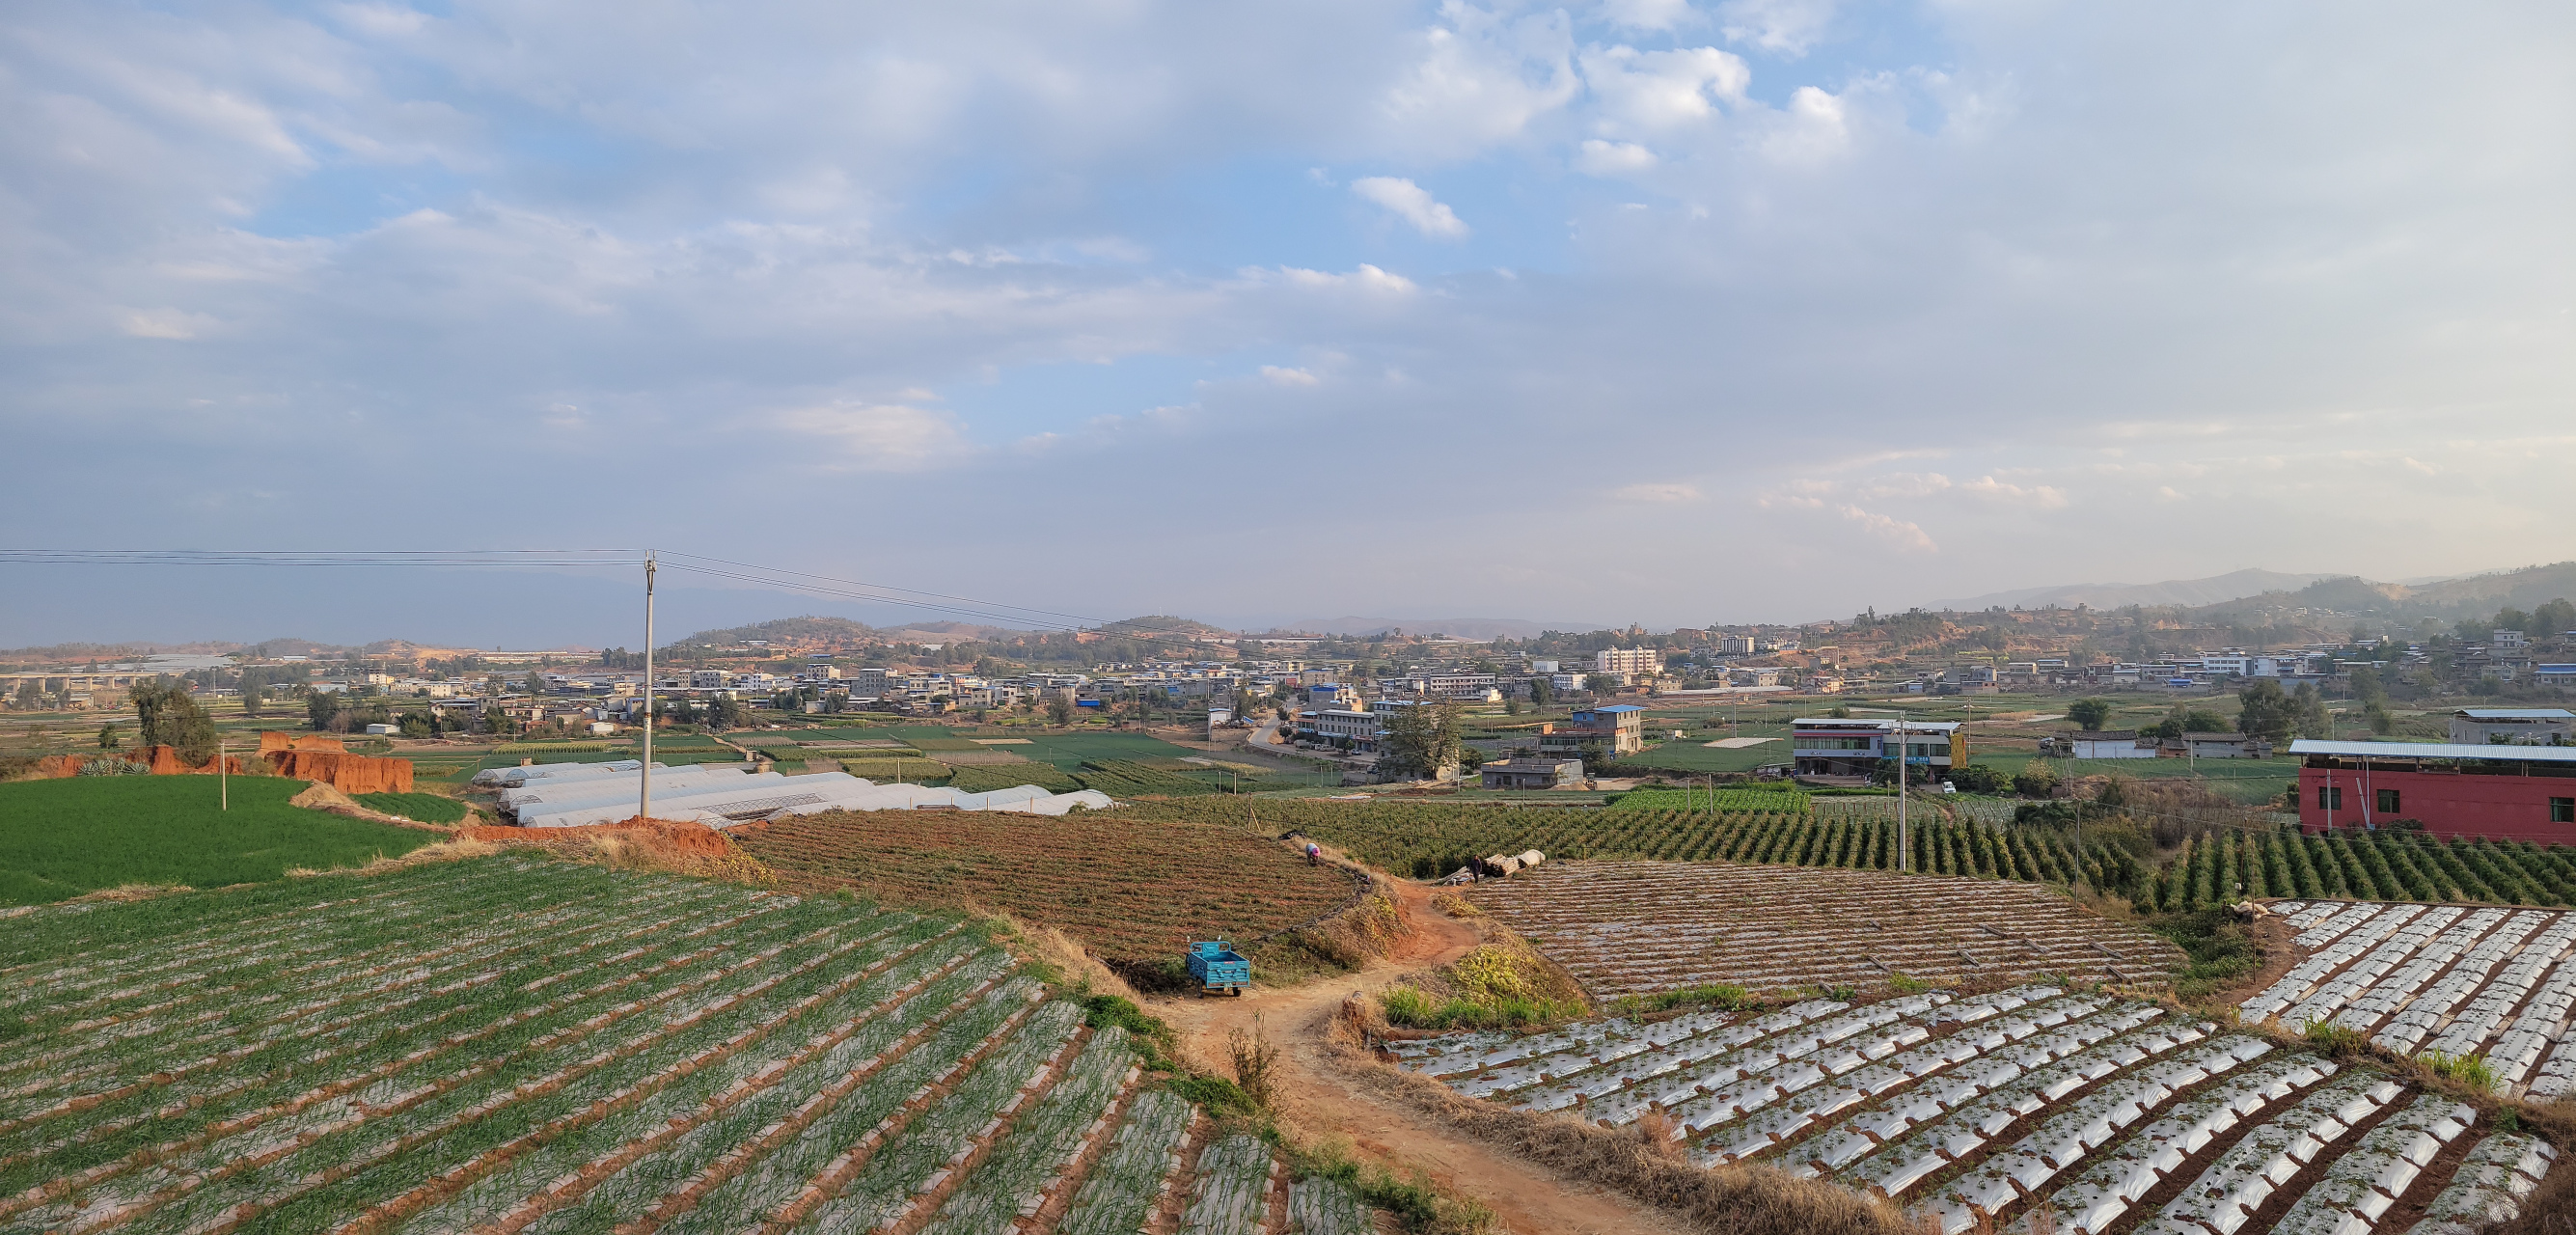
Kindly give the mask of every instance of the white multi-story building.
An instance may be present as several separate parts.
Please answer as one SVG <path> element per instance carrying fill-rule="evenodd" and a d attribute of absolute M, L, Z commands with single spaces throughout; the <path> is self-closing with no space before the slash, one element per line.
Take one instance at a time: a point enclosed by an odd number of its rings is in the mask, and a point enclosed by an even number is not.
<path fill-rule="evenodd" d="M 1379 714 L 1374 711 L 1328 709 L 1315 714 L 1315 734 L 1321 740 L 1348 742 L 1353 749 L 1373 753 L 1384 731 Z"/>
<path fill-rule="evenodd" d="M 1602 650 L 1595 654 L 1595 670 L 1604 673 L 1643 675 L 1654 675 L 1662 670 L 1662 652 L 1651 648 L 1620 649 L 1616 647 Z"/>

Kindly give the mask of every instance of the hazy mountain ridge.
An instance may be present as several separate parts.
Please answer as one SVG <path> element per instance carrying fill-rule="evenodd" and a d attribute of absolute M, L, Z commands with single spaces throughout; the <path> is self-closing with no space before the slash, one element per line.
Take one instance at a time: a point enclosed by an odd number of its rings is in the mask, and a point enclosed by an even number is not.
<path fill-rule="evenodd" d="M 1276 631 L 1343 636 L 1371 636 L 1399 628 L 1410 634 L 1440 634 L 1468 640 L 1489 640 L 1497 638 L 1529 639 L 1547 630 L 1586 632 L 1610 628 L 1607 623 L 1568 621 L 1539 621 L 1494 617 L 1394 618 L 1347 616 L 1335 618 L 1309 618 L 1281 624 Z"/>
<path fill-rule="evenodd" d="M 2052 585 L 2003 591 L 1970 598 L 1934 601 L 1927 609 L 1974 611 L 1998 606 L 2027 608 L 2087 606 L 2098 610 L 2135 605 L 2147 606 L 2205 606 L 2253 596 L 2294 591 L 2336 576 L 2317 573 L 2297 574 L 2250 568 L 2212 577 L 2141 584 L 2111 583 Z"/>

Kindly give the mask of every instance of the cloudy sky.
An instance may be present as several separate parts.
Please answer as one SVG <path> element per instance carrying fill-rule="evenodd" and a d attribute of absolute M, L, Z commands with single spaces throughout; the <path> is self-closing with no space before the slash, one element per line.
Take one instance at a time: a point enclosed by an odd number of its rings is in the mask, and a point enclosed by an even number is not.
<path fill-rule="evenodd" d="M 664 546 L 1100 616 L 1493 615 L 1671 623 L 1800 619 L 2039 583 L 2196 577 L 2251 566 L 2406 578 L 2576 557 L 2576 7 L 2530 3 L 2360 4 L 1612 0 L 1572 7 L 1431 3 L 1058 0 L 1053 3 L 133 3 L 26 0 L 0 15 L 0 406 L 10 450 L 0 537 L 17 546 Z M 173 576 L 3 566 L 0 640 L 210 636 L 577 637 L 589 618 L 423 574 L 392 604 L 383 574 L 202 582 L 204 608 L 152 602 Z M 829 607 L 789 597 L 732 595 L 707 614 L 754 618 Z M 582 606 L 588 583 L 532 580 L 522 594 Z"/>

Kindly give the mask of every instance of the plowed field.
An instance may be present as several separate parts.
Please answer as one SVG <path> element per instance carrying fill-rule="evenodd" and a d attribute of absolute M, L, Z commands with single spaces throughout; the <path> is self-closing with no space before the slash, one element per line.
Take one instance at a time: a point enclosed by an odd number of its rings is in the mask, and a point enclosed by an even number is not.
<path fill-rule="evenodd" d="M 1161 822 L 1123 812 L 1080 812 L 1059 818 L 992 812 L 881 812 L 817 814 L 735 829 L 732 834 L 744 848 L 804 888 L 846 888 L 902 904 L 973 905 L 1002 910 L 1076 934 L 1103 956 L 1126 961 L 1178 957 L 1191 939 L 1249 940 L 1323 915 L 1353 897 L 1354 879 L 1333 866 L 1312 867 L 1285 847 L 1232 826 Z"/>
<path fill-rule="evenodd" d="M 2014 980 L 2033 975 L 2158 980 L 2186 961 L 2179 949 L 2146 931 L 2087 913 L 2050 888 L 2021 882 L 1718 863 L 1553 861 L 1529 873 L 1476 884 L 1470 899 L 1567 968 L 1596 996 L 1609 997 L 1718 982 L 1763 991 L 1822 985 L 1865 985 L 1894 977 Z"/>

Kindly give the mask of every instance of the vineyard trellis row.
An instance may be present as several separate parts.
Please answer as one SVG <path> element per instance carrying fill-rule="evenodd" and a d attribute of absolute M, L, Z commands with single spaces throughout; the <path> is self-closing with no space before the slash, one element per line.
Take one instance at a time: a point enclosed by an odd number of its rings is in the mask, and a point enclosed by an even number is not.
<path fill-rule="evenodd" d="M 2213 831 L 2190 841 L 2162 868 L 2116 844 L 2088 838 L 2079 852 L 2074 832 L 2052 825 L 2013 825 L 1949 819 L 1929 810 L 1909 822 L 1916 872 L 2091 886 L 2120 893 L 2147 908 L 2189 910 L 2271 897 L 2576 906 L 2576 849 L 2523 842 L 2439 839 L 2410 831 L 2302 836 L 2293 824 Z M 1891 799 L 1816 799 L 1820 803 L 1866 803 L 1869 809 L 1796 812 L 1433 803 L 1264 800 L 1257 808 L 1261 822 L 1323 838 L 1370 865 L 1423 879 L 1445 875 L 1476 857 L 1536 849 L 1554 858 L 1612 860 L 1706 860 L 1867 870 L 1897 869 L 1896 827 Z M 1157 803 L 1129 808 L 1158 819 L 1215 819 L 1190 803 Z"/>
<path fill-rule="evenodd" d="M 2440 840 L 2421 833 L 2304 834 L 2287 827 L 2254 832 L 2222 831 L 2191 840 L 2166 869 L 2137 880 L 2131 894 L 2142 902 L 2166 910 L 2189 910 L 2251 898 L 2341 899 L 2422 902 L 2469 902 L 2562 907 L 2576 905 L 2576 852 L 2564 847 L 2484 840 Z"/>
<path fill-rule="evenodd" d="M 1421 878 L 1443 876 L 1475 857 L 1537 849 L 1553 858 L 1615 860 L 1709 860 L 1891 871 L 1899 866 L 1895 819 L 1820 819 L 1809 813 L 1648 808 L 1612 810 L 1569 808 L 1508 808 L 1430 803 L 1339 803 L 1273 799 L 1258 805 L 1261 820 L 1328 840 L 1367 864 Z M 2079 857 L 2071 836 L 2048 828 L 2016 828 L 1952 822 L 1934 816 L 1913 821 L 1909 830 L 1917 871 L 2057 883 L 2126 884 L 2144 873 L 2136 859 L 2114 846 L 2091 843 Z M 1131 809 L 1158 818 L 1202 818 L 1203 814 L 1187 804 L 1150 804 Z"/>
<path fill-rule="evenodd" d="M 1203 1170 L 1177 1176 L 1168 1152 L 1192 1119 L 1188 1102 L 1148 1081 L 1122 1029 L 1089 1027 L 1081 1006 L 1053 999 L 968 920 L 571 864 L 523 853 L 129 904 L 45 910 L 0 922 L 0 986 L 14 1033 L 0 1041 L 0 1229 L 66 1231 L 309 1229 L 712 1232 L 859 1228 L 896 1220 L 929 1232 L 1001 1232 L 1042 1211 L 1068 1230 L 1133 1230 L 1214 1185 Z M 1259 1166 L 1280 1183 L 1256 1200 L 1256 1222 L 1291 1205 L 1285 1177 L 1262 1146 Z M 1296 1184 L 1312 1200 L 1329 1179 Z"/>

